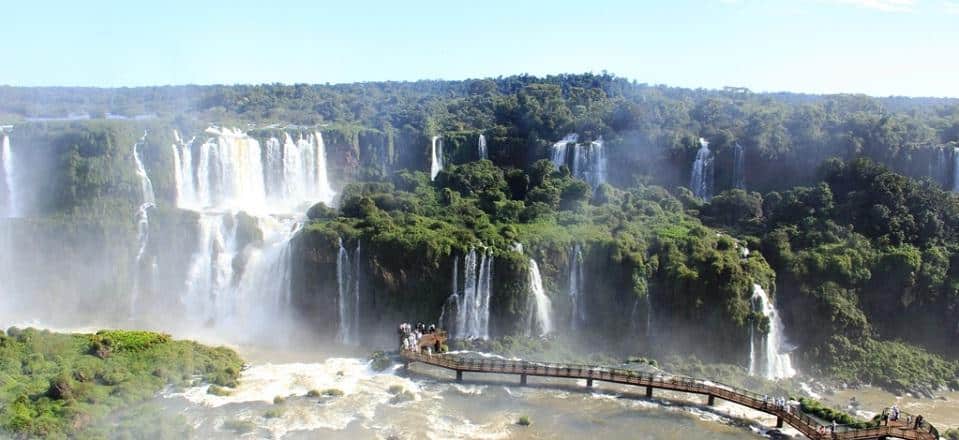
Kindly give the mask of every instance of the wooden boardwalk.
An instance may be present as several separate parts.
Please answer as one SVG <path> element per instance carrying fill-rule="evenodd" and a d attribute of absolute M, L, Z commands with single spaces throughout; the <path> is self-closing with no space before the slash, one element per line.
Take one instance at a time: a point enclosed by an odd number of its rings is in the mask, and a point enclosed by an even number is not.
<path fill-rule="evenodd" d="M 893 438 L 912 440 L 938 440 L 938 433 L 932 425 L 924 423 L 918 429 L 893 422 L 889 425 L 863 429 L 840 426 L 835 433 L 830 433 L 830 427 L 803 413 L 776 405 L 761 395 L 714 382 L 670 374 L 651 374 L 632 370 L 595 366 L 543 363 L 539 362 L 465 358 L 446 354 L 430 355 L 404 350 L 400 353 L 407 363 L 418 362 L 455 371 L 457 380 L 462 381 L 464 372 L 519 375 L 521 385 L 526 385 L 528 376 L 578 379 L 586 380 L 587 387 L 592 387 L 594 381 L 645 387 L 646 397 L 652 397 L 654 389 L 670 390 L 707 396 L 708 405 L 714 405 L 716 397 L 777 417 L 777 427 L 788 424 L 809 438 L 817 440 L 822 439 L 857 440 Z"/>

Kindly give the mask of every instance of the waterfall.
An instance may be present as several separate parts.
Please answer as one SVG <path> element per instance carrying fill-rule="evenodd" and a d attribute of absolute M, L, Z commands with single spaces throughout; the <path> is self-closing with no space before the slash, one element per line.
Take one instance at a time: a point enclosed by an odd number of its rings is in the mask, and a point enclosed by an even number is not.
<path fill-rule="evenodd" d="M 543 285 L 541 276 L 538 265 L 534 259 L 530 259 L 530 273 L 528 286 L 530 297 L 528 305 L 529 313 L 527 320 L 527 336 L 532 336 L 537 335 L 541 336 L 549 334 L 552 330 L 551 307 L 551 302 L 545 292 Z"/>
<path fill-rule="evenodd" d="M 463 271 L 463 288 L 459 290 L 459 259 L 454 257 L 453 274 L 453 291 L 447 301 L 441 314 L 441 323 L 446 317 L 447 309 L 454 308 L 451 312 L 454 316 L 453 321 L 448 323 L 455 338 L 460 339 L 489 339 L 489 304 L 492 288 L 492 267 L 494 259 L 491 250 L 484 252 L 478 252 L 472 247 L 464 258 Z"/>
<path fill-rule="evenodd" d="M 745 153 L 744 148 L 737 142 L 734 146 L 733 152 L 734 158 L 733 187 L 737 189 L 745 189 L 745 175 L 744 177 Z"/>
<path fill-rule="evenodd" d="M 579 135 L 574 133 L 567 135 L 561 140 L 553 144 L 551 151 L 550 159 L 557 169 L 565 165 L 570 169 L 571 175 L 585 181 L 593 188 L 607 181 L 607 160 L 604 145 L 604 141 L 601 137 L 586 144 L 578 143 Z"/>
<path fill-rule="evenodd" d="M 576 244 L 570 249 L 569 286 L 569 293 L 571 304 L 571 327 L 575 330 L 586 322 L 586 312 L 584 300 L 582 296 L 585 280 L 583 274 L 583 256 L 580 244 Z"/>
<path fill-rule="evenodd" d="M 567 165 L 568 150 L 569 144 L 575 144 L 578 140 L 578 134 L 572 133 L 567 135 L 562 139 L 552 145 L 551 160 L 557 169 L 564 165 Z"/>
<path fill-rule="evenodd" d="M 360 286 L 361 260 L 361 245 L 358 240 L 352 260 L 340 237 L 338 241 L 337 272 L 338 304 L 338 315 L 339 319 L 337 341 L 343 344 L 354 345 L 359 343 Z"/>
<path fill-rule="evenodd" d="M 0 149 L 0 161 L 2 161 L 2 169 L 4 176 L 4 181 L 6 192 L 6 207 L 3 213 L 5 217 L 13 218 L 19 216 L 18 206 L 16 181 L 14 161 L 14 157 L 11 146 L 9 135 L 0 130 L 0 144 L 2 144 L 2 149 Z"/>
<path fill-rule="evenodd" d="M 488 159 L 488 154 L 486 138 L 483 134 L 480 134 L 478 138 L 478 157 L 480 160 L 484 160 Z"/>
<path fill-rule="evenodd" d="M 712 155 L 708 147 L 708 143 L 705 139 L 701 138 L 699 140 L 701 147 L 698 151 L 692 166 L 692 171 L 690 185 L 693 194 L 697 197 L 707 201 L 711 198 L 713 186 L 713 160 Z"/>
<path fill-rule="evenodd" d="M 795 375 L 796 371 L 793 367 L 783 334 L 784 326 L 775 308 L 765 291 L 758 284 L 754 284 L 751 300 L 754 311 L 758 312 L 768 319 L 769 325 L 768 332 L 763 335 L 757 335 L 754 324 L 750 330 L 750 375 L 756 375 L 761 374 L 768 379 L 772 380 L 791 377 Z M 758 338 L 761 344 L 755 343 Z"/>
<path fill-rule="evenodd" d="M 202 136 L 185 141 L 175 130 L 172 148 L 177 207 L 198 212 L 196 247 L 190 256 L 184 291 L 180 298 L 190 321 L 222 331 L 238 330 L 244 337 L 261 334 L 270 335 L 290 326 L 293 301 L 291 286 L 291 274 L 294 248 L 292 239 L 302 225 L 295 213 L 318 201 L 332 204 L 334 194 L 328 179 L 325 145 L 319 131 L 287 133 L 267 139 L 263 144 L 238 129 L 209 127 Z M 240 211 L 251 213 L 263 238 L 262 242 L 241 243 L 237 233 Z"/>
<path fill-rule="evenodd" d="M 953 147 L 953 160 L 952 175 L 953 183 L 952 190 L 958 192 L 959 192 L 959 147 Z"/>
<path fill-rule="evenodd" d="M 443 160 L 443 144 L 440 136 L 433 136 L 431 142 L 431 168 L 430 172 L 431 180 L 434 180 L 438 174 L 444 167 Z"/>
<path fill-rule="evenodd" d="M 136 305 L 139 299 L 141 287 L 142 260 L 146 250 L 149 240 L 149 209 L 155 205 L 155 196 L 152 184 L 144 166 L 137 147 L 146 140 L 146 133 L 139 141 L 133 145 L 133 155 L 135 167 L 135 172 L 140 181 L 141 193 L 141 203 L 136 214 L 138 243 L 138 251 L 136 256 L 134 270 L 133 286 L 130 303 L 130 315 L 132 319 L 136 314 Z"/>
<path fill-rule="evenodd" d="M 258 141 L 237 129 L 209 127 L 205 132 L 207 136 L 205 140 L 194 139 L 185 144 L 175 132 L 174 157 L 174 171 L 178 207 L 189 209 L 243 210 L 255 213 L 272 213 L 295 212 L 305 203 L 321 201 L 331 205 L 334 194 L 328 178 L 325 144 L 319 131 L 297 135 L 296 141 L 289 133 L 284 133 L 283 140 L 274 137 L 267 140 L 262 149 Z"/>

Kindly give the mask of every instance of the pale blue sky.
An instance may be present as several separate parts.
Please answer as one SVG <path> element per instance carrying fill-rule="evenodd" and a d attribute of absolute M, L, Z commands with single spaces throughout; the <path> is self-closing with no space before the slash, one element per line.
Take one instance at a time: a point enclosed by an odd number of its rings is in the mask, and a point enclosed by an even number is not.
<path fill-rule="evenodd" d="M 745 86 L 757 91 L 856 92 L 878 95 L 959 96 L 959 0 L 706 0 L 640 1 L 636 0 L 542 1 L 322 1 L 318 0 L 234 1 L 77 1 L 5 0 L 0 8 L 0 84 L 22 85 L 140 86 L 144 85 L 283 82 L 332 83 L 377 80 L 458 79 L 527 73 L 541 75 L 553 73 L 608 72 L 643 82 L 688 87 Z"/>

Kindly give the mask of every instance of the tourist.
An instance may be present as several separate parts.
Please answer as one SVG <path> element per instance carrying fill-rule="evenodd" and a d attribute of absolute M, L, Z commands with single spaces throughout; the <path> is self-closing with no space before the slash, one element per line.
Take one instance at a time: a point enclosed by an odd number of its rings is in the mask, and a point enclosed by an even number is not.
<path fill-rule="evenodd" d="M 914 429 L 918 429 L 917 430 L 922 426 L 923 419 L 923 416 L 921 415 L 919 415 L 916 417 Z"/>
<path fill-rule="evenodd" d="M 907 414 L 906 423 L 907 426 L 912 424 L 912 416 Z"/>

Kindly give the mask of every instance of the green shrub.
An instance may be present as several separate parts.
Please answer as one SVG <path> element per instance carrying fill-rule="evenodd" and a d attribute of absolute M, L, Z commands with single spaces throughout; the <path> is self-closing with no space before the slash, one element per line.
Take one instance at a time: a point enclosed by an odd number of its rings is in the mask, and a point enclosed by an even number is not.
<path fill-rule="evenodd" d="M 273 403 L 277 405 L 283 404 L 286 402 L 286 398 L 282 396 L 275 396 L 273 400 Z"/>
<path fill-rule="evenodd" d="M 252 432 L 256 429 L 256 425 L 252 421 L 244 420 L 228 420 L 223 423 L 222 428 L 224 430 L 231 431 L 237 434 L 244 434 Z"/>
<path fill-rule="evenodd" d="M 269 419 L 282 417 L 283 413 L 285 412 L 284 408 L 272 408 L 268 410 L 263 414 L 263 417 Z"/>
<path fill-rule="evenodd" d="M 222 387 L 214 384 L 209 386 L 207 390 L 207 394 L 219 396 L 228 396 L 231 394 L 231 390 L 227 389 L 228 388 Z"/>
<path fill-rule="evenodd" d="M 314 389 L 307 391 L 307 397 L 315 398 L 321 396 L 321 392 L 318 390 Z"/>
<path fill-rule="evenodd" d="M 516 423 L 517 425 L 524 426 L 529 426 L 531 425 L 531 421 L 529 417 L 525 415 L 521 415 L 523 416 L 520 416 Z"/>
<path fill-rule="evenodd" d="M 334 388 L 329 388 L 322 391 L 321 395 L 325 397 L 340 397 L 344 395 L 345 394 L 342 390 Z"/>

